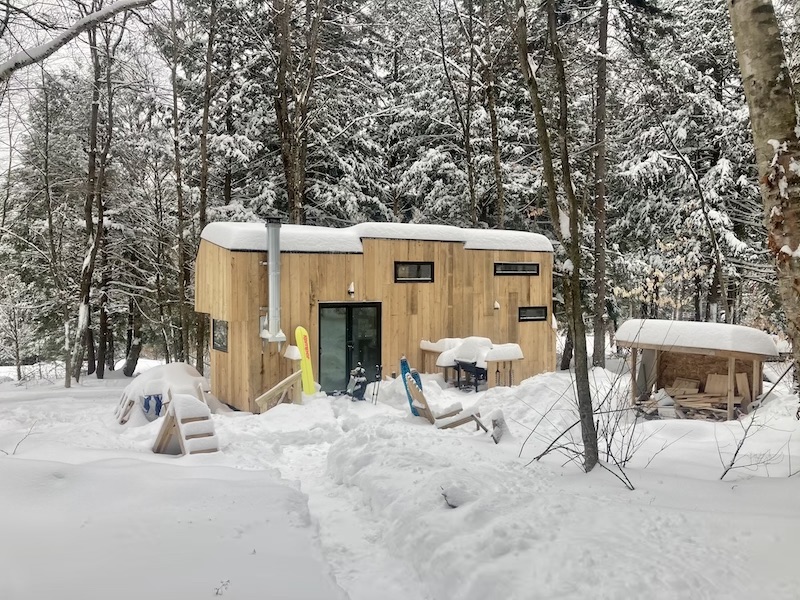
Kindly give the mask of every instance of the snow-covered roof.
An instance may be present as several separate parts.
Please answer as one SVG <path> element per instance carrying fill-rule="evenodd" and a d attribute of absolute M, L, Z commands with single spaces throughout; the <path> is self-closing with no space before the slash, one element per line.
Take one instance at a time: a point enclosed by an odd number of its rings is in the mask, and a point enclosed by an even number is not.
<path fill-rule="evenodd" d="M 657 346 L 665 349 L 674 348 L 685 348 L 701 350 L 716 350 L 766 356 L 778 356 L 778 351 L 771 337 L 763 331 L 744 326 L 719 323 L 676 321 L 650 319 L 631 319 L 622 324 L 616 333 L 616 340 L 622 346 Z"/>
<path fill-rule="evenodd" d="M 445 225 L 394 223 L 362 223 L 345 228 L 335 228 L 285 224 L 280 227 L 281 250 L 285 252 L 326 253 L 363 253 L 362 239 L 388 239 L 461 242 L 467 250 L 503 250 L 553 252 L 553 246 L 547 238 L 539 234 L 519 231 L 466 229 Z M 260 223 L 216 222 L 207 225 L 201 235 L 203 239 L 230 250 L 251 251 L 267 251 L 267 238 L 265 225 Z"/>

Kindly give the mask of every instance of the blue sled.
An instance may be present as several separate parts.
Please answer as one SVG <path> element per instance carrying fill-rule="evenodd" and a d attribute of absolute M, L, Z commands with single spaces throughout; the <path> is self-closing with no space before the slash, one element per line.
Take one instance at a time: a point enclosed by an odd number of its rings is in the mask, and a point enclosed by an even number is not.
<path fill-rule="evenodd" d="M 422 383 L 419 374 L 415 369 L 411 369 L 406 357 L 402 356 L 400 360 L 400 373 L 407 396 L 412 414 L 415 416 L 420 416 L 413 404 L 413 400 L 408 388 L 406 380 L 406 374 L 410 373 L 413 379 L 421 390 L 422 388 Z"/>

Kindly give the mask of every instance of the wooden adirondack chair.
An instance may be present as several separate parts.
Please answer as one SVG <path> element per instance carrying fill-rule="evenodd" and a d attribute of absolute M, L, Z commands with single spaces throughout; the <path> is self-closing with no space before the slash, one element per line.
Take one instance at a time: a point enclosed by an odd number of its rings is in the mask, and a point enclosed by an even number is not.
<path fill-rule="evenodd" d="M 406 374 L 406 380 L 408 385 L 408 389 L 412 397 L 414 405 L 420 415 L 427 419 L 430 423 L 441 429 L 451 428 L 472 422 L 476 422 L 476 429 L 482 429 L 488 433 L 488 430 L 479 418 L 481 413 L 474 411 L 465 411 L 461 408 L 441 415 L 435 415 L 430 408 L 422 391 L 413 379 L 411 374 Z"/>

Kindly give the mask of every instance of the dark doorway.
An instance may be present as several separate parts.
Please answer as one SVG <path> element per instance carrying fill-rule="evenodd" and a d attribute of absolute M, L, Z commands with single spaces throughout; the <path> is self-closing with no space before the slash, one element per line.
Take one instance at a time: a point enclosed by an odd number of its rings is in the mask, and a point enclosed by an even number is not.
<path fill-rule="evenodd" d="M 321 390 L 329 393 L 345 391 L 347 387 L 350 371 L 360 362 L 366 371 L 368 380 L 373 381 L 377 373 L 376 366 L 381 364 L 381 303 L 320 303 L 319 308 L 319 331 L 320 339 L 319 362 L 319 374 Z"/>

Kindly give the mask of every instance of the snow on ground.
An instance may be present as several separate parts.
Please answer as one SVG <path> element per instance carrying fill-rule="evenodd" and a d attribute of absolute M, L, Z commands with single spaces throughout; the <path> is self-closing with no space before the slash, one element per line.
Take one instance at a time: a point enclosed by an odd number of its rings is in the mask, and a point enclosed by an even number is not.
<path fill-rule="evenodd" d="M 612 443 L 619 457 L 625 447 L 635 449 L 625 472 L 636 489 L 630 492 L 607 470 L 582 474 L 569 453 L 581 443 L 577 427 L 560 438 L 561 449 L 536 462 L 530 461 L 576 420 L 570 372 L 548 373 L 514 386 L 470 394 L 448 387 L 440 375 L 423 375 L 425 394 L 436 411 L 458 402 L 468 408 L 477 402 L 484 415 L 501 408 L 510 430 L 498 446 L 471 426 L 442 431 L 411 415 L 400 380 L 384 382 L 377 405 L 318 394 L 301 405 L 281 405 L 263 415 L 231 413 L 213 415 L 221 453 L 179 458 L 149 452 L 161 421 L 137 427 L 117 426 L 112 413 L 127 379 L 85 380 L 68 391 L 56 383 L 0 383 L 0 448 L 11 456 L 0 455 L 0 596 L 3 600 L 123 598 L 307 598 L 466 600 L 501 597 L 509 599 L 564 598 L 796 598 L 800 575 L 793 563 L 800 546 L 800 517 L 796 507 L 800 478 L 784 476 L 800 468 L 795 397 L 775 398 L 756 414 L 755 425 L 693 421 L 639 421 L 611 418 L 625 402 L 626 375 L 594 368 L 591 385 L 610 416 L 600 418 L 626 444 Z M 737 466 L 722 482 L 718 479 L 746 431 Z"/>

